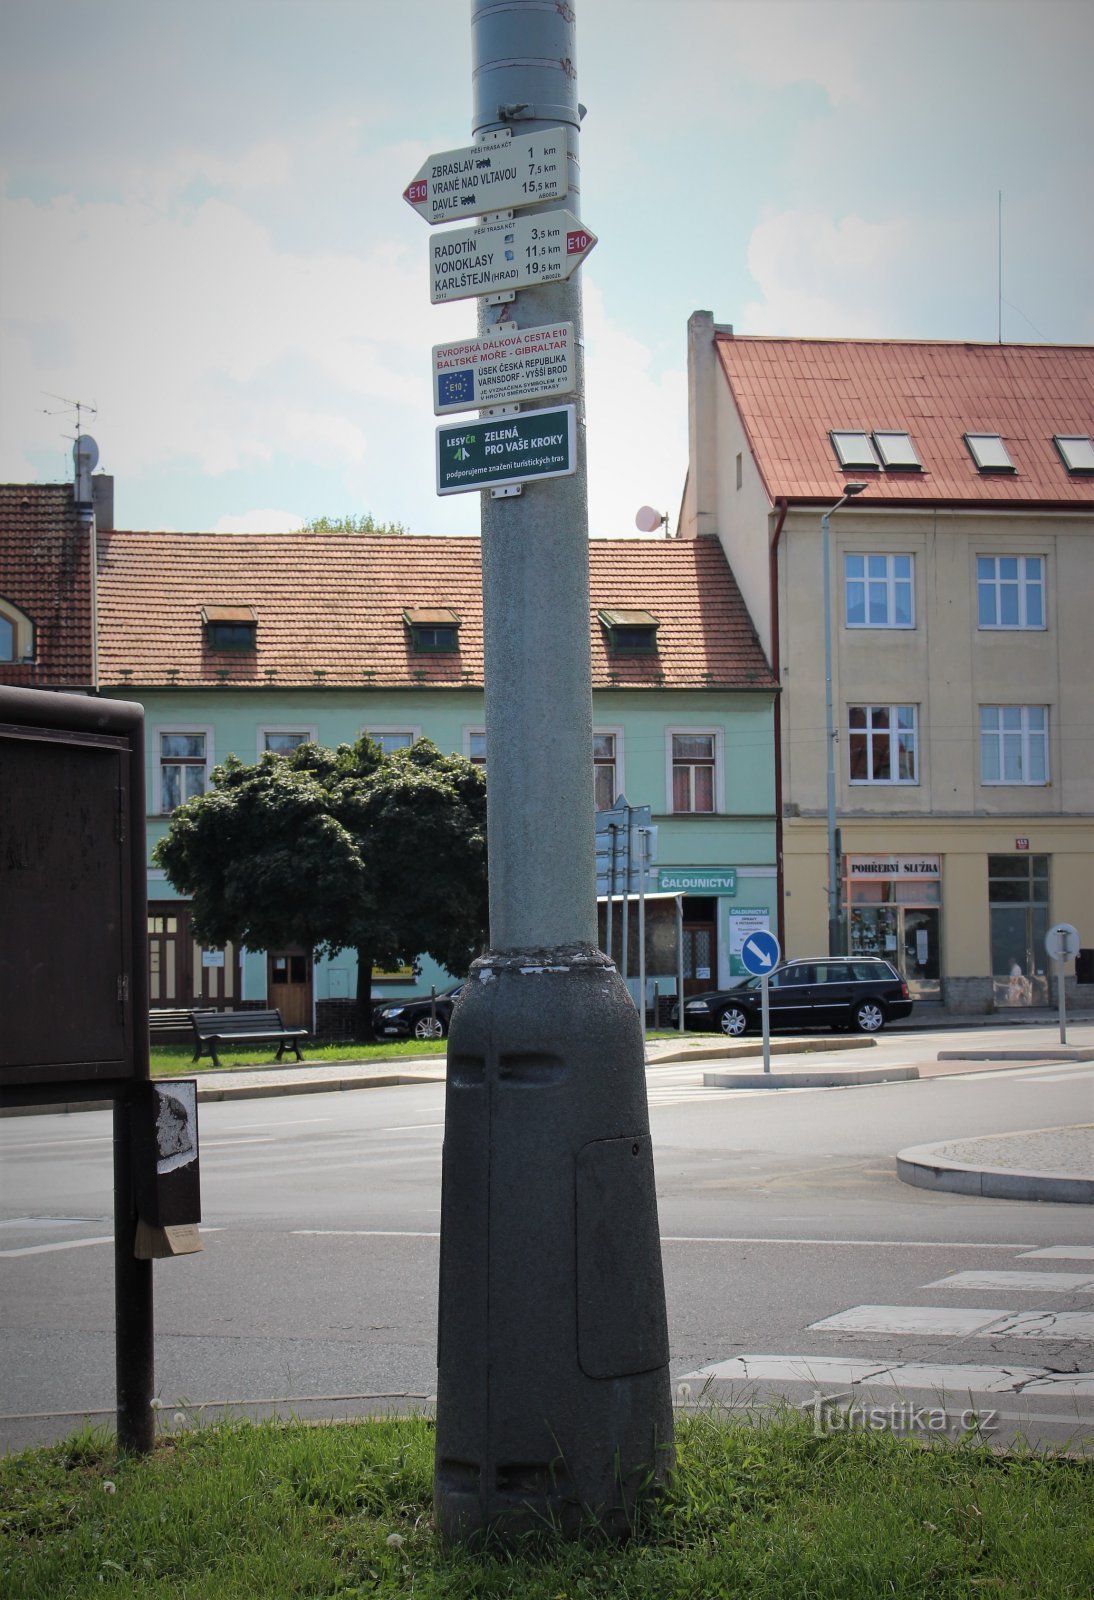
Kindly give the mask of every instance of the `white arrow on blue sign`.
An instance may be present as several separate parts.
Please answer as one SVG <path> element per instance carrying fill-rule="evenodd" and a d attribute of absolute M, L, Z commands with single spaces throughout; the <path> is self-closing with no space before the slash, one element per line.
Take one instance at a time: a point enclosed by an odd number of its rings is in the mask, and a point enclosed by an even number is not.
<path fill-rule="evenodd" d="M 745 940 L 741 950 L 741 960 L 747 972 L 755 976 L 763 976 L 770 973 L 781 959 L 781 948 L 777 937 L 768 930 L 756 930 Z"/>

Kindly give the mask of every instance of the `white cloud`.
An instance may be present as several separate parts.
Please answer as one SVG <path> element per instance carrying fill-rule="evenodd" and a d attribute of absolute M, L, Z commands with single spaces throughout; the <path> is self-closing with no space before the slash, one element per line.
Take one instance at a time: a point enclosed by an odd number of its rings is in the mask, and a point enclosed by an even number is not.
<path fill-rule="evenodd" d="M 218 519 L 211 530 L 216 533 L 277 533 L 297 531 L 303 524 L 303 519 L 295 513 L 278 509 L 270 510 L 255 508 L 238 515 L 226 515 Z"/>
<path fill-rule="evenodd" d="M 656 374 L 651 350 L 606 315 L 603 296 L 595 277 L 584 277 L 583 300 L 587 357 L 587 396 L 590 532 L 595 536 L 634 534 L 634 515 L 646 502 L 670 514 L 670 526 L 674 526 L 687 466 L 687 372 L 675 368 Z"/>
<path fill-rule="evenodd" d="M 784 211 L 761 222 L 753 232 L 748 245 L 748 266 L 762 297 L 745 305 L 739 323 L 740 332 L 813 336 L 877 337 L 895 334 L 883 288 L 898 272 L 912 245 L 912 226 L 903 219 L 874 223 L 852 215 L 838 220 L 816 211 Z"/>
<path fill-rule="evenodd" d="M 263 227 L 221 199 L 211 199 L 183 218 L 148 205 L 80 204 L 68 195 L 41 207 L 26 199 L 3 201 L 0 220 L 5 242 L 6 367 L 0 472 L 28 476 L 29 451 L 55 446 L 56 424 L 41 418 L 37 395 L 43 389 L 98 402 L 102 446 L 114 471 L 132 475 L 182 459 L 213 475 L 269 459 L 273 448 L 287 449 L 318 465 L 359 460 L 366 447 L 365 425 L 370 405 L 420 407 L 428 391 L 429 344 L 466 332 L 466 313 L 429 315 L 425 249 L 414 253 L 396 239 L 374 238 L 360 257 L 316 250 L 278 250 Z"/>

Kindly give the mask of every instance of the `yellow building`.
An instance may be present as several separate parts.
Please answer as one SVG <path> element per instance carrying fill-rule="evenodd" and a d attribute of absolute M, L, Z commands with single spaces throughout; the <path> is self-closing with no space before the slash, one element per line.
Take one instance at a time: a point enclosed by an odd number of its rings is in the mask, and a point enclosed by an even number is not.
<path fill-rule="evenodd" d="M 829 948 L 828 727 L 832 727 L 840 947 L 887 957 L 903 971 L 915 997 L 970 1011 L 1049 1002 L 1055 993 L 1043 936 L 1056 921 L 1076 925 L 1085 952 L 1094 944 L 1094 348 L 739 337 L 698 311 L 689 322 L 690 463 L 678 533 L 720 537 L 780 686 L 777 762 L 784 950 L 794 957 Z M 831 720 L 827 714 L 822 516 L 829 511 Z M 1091 954 L 1077 964 L 1083 999 L 1094 1000 Z"/>

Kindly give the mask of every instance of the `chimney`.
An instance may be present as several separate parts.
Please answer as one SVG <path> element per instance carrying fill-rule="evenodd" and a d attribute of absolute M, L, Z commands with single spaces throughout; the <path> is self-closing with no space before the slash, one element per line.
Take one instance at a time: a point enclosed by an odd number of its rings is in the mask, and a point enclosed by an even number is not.
<path fill-rule="evenodd" d="M 680 536 L 686 539 L 717 533 L 717 430 L 716 426 L 717 380 L 716 333 L 733 330 L 716 326 L 711 312 L 701 310 L 693 313 L 688 322 L 688 385 L 689 465 L 680 525 Z"/>
<path fill-rule="evenodd" d="M 99 532 L 114 531 L 114 476 L 106 474 L 98 474 L 91 478 L 92 498 L 96 526 Z"/>

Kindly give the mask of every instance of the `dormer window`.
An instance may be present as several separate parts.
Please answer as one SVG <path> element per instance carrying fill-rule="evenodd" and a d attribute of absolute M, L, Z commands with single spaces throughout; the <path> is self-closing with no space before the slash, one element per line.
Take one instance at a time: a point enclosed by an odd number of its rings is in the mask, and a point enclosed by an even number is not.
<path fill-rule="evenodd" d="M 0 663 L 31 662 L 34 658 L 34 626 L 30 618 L 12 602 L 0 598 Z"/>
<path fill-rule="evenodd" d="M 649 611 L 633 609 L 602 609 L 597 614 L 606 633 L 608 649 L 614 654 L 655 654 L 657 650 L 657 637 L 658 621 Z"/>
<path fill-rule="evenodd" d="M 1094 443 L 1089 436 L 1069 436 L 1055 435 L 1053 441 L 1069 473 L 1075 475 L 1094 475 Z"/>
<path fill-rule="evenodd" d="M 459 651 L 459 638 L 460 616 L 450 609 L 438 607 L 419 607 L 404 609 L 403 620 L 410 633 L 410 647 L 414 653 L 452 653 Z"/>
<path fill-rule="evenodd" d="M 201 615 L 207 649 L 215 650 L 238 651 L 254 651 L 257 647 L 257 616 L 253 607 L 246 605 L 209 605 L 202 608 Z"/>
<path fill-rule="evenodd" d="M 1016 470 L 1010 458 L 1003 440 L 998 434 L 975 433 L 965 433 L 964 438 L 967 447 L 979 471 L 983 473 L 1014 473 Z"/>

